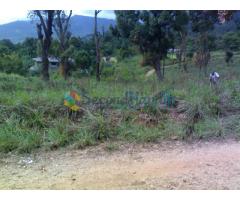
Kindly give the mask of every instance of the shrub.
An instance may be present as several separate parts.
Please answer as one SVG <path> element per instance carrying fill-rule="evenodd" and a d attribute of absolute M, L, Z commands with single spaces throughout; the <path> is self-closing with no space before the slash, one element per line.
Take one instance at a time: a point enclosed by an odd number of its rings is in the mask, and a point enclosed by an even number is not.
<path fill-rule="evenodd" d="M 224 130 L 219 120 L 217 119 L 211 119 L 207 118 L 207 119 L 201 121 L 195 124 L 195 136 L 199 138 L 203 138 L 216 137 L 223 136 L 224 132 Z"/>
<path fill-rule="evenodd" d="M 0 151 L 5 152 L 14 151 L 12 150 L 17 150 L 20 152 L 25 152 L 29 153 L 30 152 L 34 149 L 40 147 L 42 142 L 41 138 L 39 134 L 36 130 L 32 129 L 33 130 L 26 129 L 20 126 L 18 121 L 14 119 L 10 119 L 5 123 L 0 125 Z"/>

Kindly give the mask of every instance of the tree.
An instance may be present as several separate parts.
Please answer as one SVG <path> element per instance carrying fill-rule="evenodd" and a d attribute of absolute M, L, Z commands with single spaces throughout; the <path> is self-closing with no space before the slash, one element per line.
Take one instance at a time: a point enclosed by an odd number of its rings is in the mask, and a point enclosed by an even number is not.
<path fill-rule="evenodd" d="M 155 69 L 158 79 L 161 80 L 163 79 L 163 76 L 161 68 L 161 62 L 167 55 L 169 49 L 173 48 L 174 34 L 173 35 L 174 27 L 174 21 L 176 17 L 174 11 L 157 11 L 152 11 L 118 11 L 118 15 L 121 16 L 120 21 L 118 20 L 119 18 L 117 16 L 117 25 L 120 30 L 119 32 L 129 37 L 132 42 L 137 45 L 144 59 L 143 63 L 151 65 Z M 124 22 L 128 23 L 125 26 Z"/>
<path fill-rule="evenodd" d="M 200 73 L 203 68 L 206 76 L 207 72 L 207 66 L 210 59 L 210 46 L 209 35 L 209 31 L 214 29 L 214 25 L 218 20 L 218 11 L 190 11 L 190 16 L 192 28 L 192 31 L 196 33 L 197 34 L 196 41 L 197 50 L 194 57 L 195 64 L 199 67 Z"/>
<path fill-rule="evenodd" d="M 225 61 L 229 67 L 230 63 L 233 63 L 233 52 L 231 50 L 227 50 L 225 53 Z"/>
<path fill-rule="evenodd" d="M 80 50 L 76 52 L 75 55 L 75 61 L 78 68 L 79 66 L 81 70 L 86 70 L 90 71 L 91 59 L 91 58 L 87 51 L 85 50 Z"/>
<path fill-rule="evenodd" d="M 23 56 L 28 56 L 30 59 L 37 56 L 37 47 L 38 39 L 34 38 L 27 38 L 19 45 L 18 52 Z"/>
<path fill-rule="evenodd" d="M 71 45 L 76 49 L 80 49 L 82 47 L 83 43 L 82 39 L 80 37 L 76 37 L 72 36 L 69 41 L 69 45 Z"/>
<path fill-rule="evenodd" d="M 135 27 L 136 23 L 138 22 L 139 18 L 140 11 L 128 10 L 120 11 L 120 10 L 118 11 L 114 11 L 116 16 L 116 22 L 117 20 L 116 28 L 112 27 L 109 28 L 111 28 L 113 33 L 116 33 L 114 34 L 122 37 L 122 38 L 129 39 L 130 36 L 132 31 L 133 27 Z"/>
<path fill-rule="evenodd" d="M 12 42 L 12 41 L 8 39 L 4 39 L 0 41 L 0 45 L 2 45 L 6 46 L 9 50 L 14 51 L 15 50 L 15 46 Z"/>
<path fill-rule="evenodd" d="M 228 32 L 224 34 L 222 40 L 223 38 L 223 45 L 224 49 L 234 50 L 233 51 L 239 50 L 240 42 L 240 37 L 239 32 Z"/>
<path fill-rule="evenodd" d="M 71 32 L 70 34 L 69 28 L 70 24 L 69 24 L 72 13 L 72 10 L 70 10 L 69 14 L 65 14 L 67 13 L 63 10 L 57 10 L 56 13 L 54 20 L 53 26 L 57 36 L 58 40 L 60 44 L 60 68 L 62 76 L 66 79 L 69 72 L 69 50 L 70 48 L 69 41 L 71 37 Z"/>
<path fill-rule="evenodd" d="M 41 23 L 37 23 L 37 30 L 38 38 L 40 42 L 41 47 L 41 51 L 42 61 L 43 65 L 42 70 L 43 79 L 45 80 L 49 80 L 49 59 L 48 61 L 49 54 L 49 50 L 51 46 L 52 36 L 53 32 L 52 32 L 54 16 L 55 12 L 54 10 L 35 10 L 34 12 L 33 10 L 33 15 L 37 16 L 39 18 L 40 22 Z"/>
<path fill-rule="evenodd" d="M 96 51 L 96 77 L 97 81 L 100 81 L 100 54 L 99 39 L 100 41 L 99 34 L 97 28 L 97 15 L 102 11 L 100 10 L 95 10 L 95 15 L 93 16 L 95 16 L 94 20 L 95 18 L 94 23 L 95 21 L 94 26 L 94 35 L 95 39 Z"/>
<path fill-rule="evenodd" d="M 110 27 L 113 37 L 114 36 L 118 39 L 118 43 L 119 43 L 117 47 L 118 51 L 118 57 L 121 59 L 123 59 L 131 56 L 134 55 L 134 48 L 130 48 L 135 46 L 134 42 L 133 44 L 130 38 L 131 34 L 132 31 L 139 19 L 139 17 L 140 11 L 128 10 L 130 11 L 114 11 L 116 16 L 117 23 L 115 27 Z"/>
<path fill-rule="evenodd" d="M 189 17 L 187 11 L 175 11 L 175 14 L 176 18 L 174 26 L 175 26 L 177 42 L 178 43 L 177 48 L 178 46 L 177 56 L 180 70 L 182 68 L 182 64 L 185 72 L 187 72 L 187 47 L 188 31 Z"/>

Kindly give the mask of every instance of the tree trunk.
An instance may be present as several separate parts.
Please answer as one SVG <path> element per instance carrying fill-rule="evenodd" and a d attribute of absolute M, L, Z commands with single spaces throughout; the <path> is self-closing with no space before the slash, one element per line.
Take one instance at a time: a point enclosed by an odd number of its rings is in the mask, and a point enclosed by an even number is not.
<path fill-rule="evenodd" d="M 163 79 L 163 77 L 161 67 L 161 62 L 159 61 L 157 61 L 154 68 L 155 68 L 156 74 L 159 81 L 162 81 Z"/>
<path fill-rule="evenodd" d="M 184 73 L 185 72 L 187 72 L 186 57 L 186 53 L 187 37 L 187 33 L 183 31 L 183 32 L 180 33 L 181 37 L 181 41 L 179 53 L 179 66 L 181 70 L 183 66 Z"/>
<path fill-rule="evenodd" d="M 97 14 L 100 12 L 95 10 L 95 26 L 94 31 L 95 29 L 94 33 L 95 37 L 96 53 L 96 77 L 97 81 L 100 81 L 100 54 L 99 43 L 99 39 L 97 29 Z"/>
<path fill-rule="evenodd" d="M 182 68 L 182 50 L 180 45 L 180 49 L 177 51 L 176 55 L 178 63 L 179 69 L 180 71 Z"/>
<path fill-rule="evenodd" d="M 183 67 L 184 71 L 184 72 L 188 72 L 187 65 L 187 63 L 184 63 L 187 61 L 184 61 Z"/>
<path fill-rule="evenodd" d="M 162 69 L 163 72 L 162 74 L 164 79 L 165 74 L 165 58 L 163 61 L 163 67 L 162 65 L 163 71 Z"/>
<path fill-rule="evenodd" d="M 43 50 L 44 51 L 42 55 L 42 71 L 43 79 L 47 81 L 49 80 L 49 72 L 48 68 L 49 70 L 49 65 L 48 54 Z"/>
<path fill-rule="evenodd" d="M 205 65 L 204 68 L 204 75 L 207 76 L 207 65 Z"/>
<path fill-rule="evenodd" d="M 42 71 L 43 79 L 47 81 L 49 80 L 49 66 L 48 53 L 50 45 L 50 42 L 46 39 L 45 38 L 43 42 L 42 53 Z"/>
<path fill-rule="evenodd" d="M 187 59 L 185 55 L 184 54 L 183 62 L 183 66 L 184 72 L 188 72 L 187 65 Z"/>
<path fill-rule="evenodd" d="M 71 33 L 69 31 L 69 25 L 70 19 L 72 15 L 72 11 L 71 9 L 69 15 L 66 15 L 65 11 L 61 10 L 57 10 L 56 13 L 56 19 L 55 17 L 53 28 L 54 28 L 60 44 L 60 51 L 61 55 L 60 66 L 60 73 L 62 77 L 66 80 L 70 69 L 70 66 L 68 62 L 68 59 L 71 53 L 69 51 L 68 53 L 69 47 L 69 41 L 71 37 Z"/>
<path fill-rule="evenodd" d="M 47 18 L 45 22 L 44 19 L 40 11 L 41 10 L 37 10 L 35 11 L 39 18 L 41 23 L 39 24 L 37 24 L 37 28 L 38 38 L 41 44 L 42 50 L 42 75 L 44 80 L 49 80 L 49 61 L 48 59 L 49 51 L 51 44 L 52 26 L 53 19 L 55 10 L 48 10 L 47 13 Z M 44 35 L 42 34 L 42 30 L 44 31 Z"/>
<path fill-rule="evenodd" d="M 62 58 L 60 62 L 61 69 L 59 70 L 61 70 L 61 74 L 64 78 L 66 80 L 68 76 L 69 71 L 69 67 L 68 58 Z"/>

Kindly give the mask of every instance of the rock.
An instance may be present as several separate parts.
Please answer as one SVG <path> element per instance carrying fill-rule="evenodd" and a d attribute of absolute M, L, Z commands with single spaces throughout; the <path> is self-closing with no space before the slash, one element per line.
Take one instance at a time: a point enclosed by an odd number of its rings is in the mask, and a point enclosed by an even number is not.
<path fill-rule="evenodd" d="M 179 138 L 176 136 L 172 136 L 171 139 L 173 140 L 177 140 Z"/>

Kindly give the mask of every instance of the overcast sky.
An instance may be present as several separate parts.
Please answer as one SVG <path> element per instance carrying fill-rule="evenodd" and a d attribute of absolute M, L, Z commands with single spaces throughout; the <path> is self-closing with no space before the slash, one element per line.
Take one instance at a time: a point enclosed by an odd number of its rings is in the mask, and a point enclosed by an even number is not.
<path fill-rule="evenodd" d="M 18 20 L 28 20 L 27 15 L 28 11 L 26 10 L 18 10 L 18 12 L 9 12 L 7 9 L 5 13 L 3 9 L 1 12 L 0 19 L 0 24 L 3 24 Z M 115 17 L 113 10 L 103 10 L 103 11 L 99 13 L 99 17 L 104 18 L 114 19 Z M 94 16 L 94 10 L 81 10 L 79 11 L 73 10 L 73 15 L 81 15 L 90 16 Z"/>

